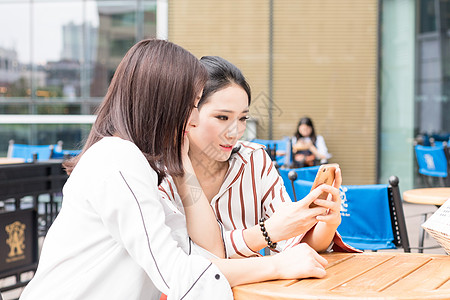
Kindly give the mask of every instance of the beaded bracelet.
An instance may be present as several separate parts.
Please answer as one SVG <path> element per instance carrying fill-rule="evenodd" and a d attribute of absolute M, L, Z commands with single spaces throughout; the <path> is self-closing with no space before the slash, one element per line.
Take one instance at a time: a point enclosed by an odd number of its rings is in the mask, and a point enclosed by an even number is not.
<path fill-rule="evenodd" d="M 277 243 L 273 243 L 268 235 L 268 234 L 265 228 L 264 223 L 264 218 L 261 218 L 259 221 L 260 228 L 264 237 L 267 242 L 269 248 L 273 250 L 277 247 Z"/>

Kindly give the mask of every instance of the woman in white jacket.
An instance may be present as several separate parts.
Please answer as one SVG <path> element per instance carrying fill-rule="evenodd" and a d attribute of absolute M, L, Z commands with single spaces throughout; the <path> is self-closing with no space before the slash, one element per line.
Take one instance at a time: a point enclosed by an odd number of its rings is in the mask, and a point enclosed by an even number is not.
<path fill-rule="evenodd" d="M 105 98 L 99 108 L 97 118 L 81 154 L 64 165 L 70 176 L 63 190 L 64 199 L 61 211 L 46 236 L 36 274 L 21 295 L 21 300 L 36 299 L 158 299 L 162 291 L 170 299 L 232 299 L 231 286 L 243 283 L 280 278 L 321 277 L 325 275 L 325 260 L 308 247 L 297 247 L 286 253 L 269 258 L 241 260 L 225 260 L 220 228 L 208 203 L 201 200 L 185 204 L 187 228 L 185 223 L 181 225 L 179 217 L 171 215 L 170 204 L 163 202 L 158 194 L 158 185 L 167 174 L 183 179 L 190 164 L 182 162 L 189 145 L 183 143 L 186 134 L 198 121 L 197 105 L 207 78 L 206 71 L 192 54 L 173 43 L 159 40 L 143 40 L 129 50 L 117 68 Z M 181 249 L 173 238 L 174 226 L 179 236 L 181 226 L 185 227 L 185 237 L 194 249 Z M 206 245 L 219 255 L 209 254 L 196 245 Z M 204 253 L 203 257 L 194 253 Z"/>

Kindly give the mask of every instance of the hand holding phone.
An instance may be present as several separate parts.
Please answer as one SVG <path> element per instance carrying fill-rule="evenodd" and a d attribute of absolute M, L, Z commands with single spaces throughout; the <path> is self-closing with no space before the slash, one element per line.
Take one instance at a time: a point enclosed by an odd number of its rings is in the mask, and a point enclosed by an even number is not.
<path fill-rule="evenodd" d="M 312 186 L 311 191 L 313 190 L 322 184 L 332 185 L 335 179 L 335 172 L 338 167 L 339 169 L 339 164 L 323 164 L 325 165 L 321 165 L 318 171 Z M 329 192 L 324 192 L 318 196 L 318 199 L 321 199 L 326 200 L 328 196 Z M 311 203 L 310 208 L 316 207 L 317 205 L 313 203 Z"/>

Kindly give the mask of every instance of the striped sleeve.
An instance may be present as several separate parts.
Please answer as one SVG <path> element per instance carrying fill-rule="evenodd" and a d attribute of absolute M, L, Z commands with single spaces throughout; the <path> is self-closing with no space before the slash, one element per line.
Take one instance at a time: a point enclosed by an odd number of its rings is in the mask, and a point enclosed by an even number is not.
<path fill-rule="evenodd" d="M 258 219 L 258 199 L 255 175 L 255 164 L 252 152 L 248 161 L 248 168 L 243 164 L 233 181 L 238 184 L 230 186 L 221 198 L 219 198 L 222 202 L 222 210 L 220 213 L 219 201 L 216 201 L 215 208 L 218 219 L 225 221 L 228 225 L 228 230 L 223 233 L 226 252 L 227 258 L 242 258 L 254 256 L 259 256 L 260 254 L 250 249 L 246 243 L 243 236 L 243 230 L 254 224 L 246 222 L 251 220 L 256 223 Z M 246 185 L 244 185 L 244 177 L 248 180 Z M 223 206 L 226 202 L 226 210 Z"/>
<path fill-rule="evenodd" d="M 271 161 L 269 157 L 262 160 L 267 162 L 265 167 L 262 168 L 265 170 L 261 179 L 262 181 L 261 188 L 262 186 L 262 197 L 261 201 L 262 211 L 262 216 L 266 219 L 270 218 L 280 205 L 286 202 L 292 202 L 285 188 L 283 180 L 276 169 Z M 300 243 L 304 236 L 304 234 L 298 236 L 290 238 L 291 239 L 277 242 L 277 248 L 273 252 L 277 253 Z M 268 156 L 266 152 L 264 151 L 265 155 Z"/>
<path fill-rule="evenodd" d="M 247 245 L 244 239 L 243 234 L 243 229 L 235 229 L 237 230 L 228 231 L 224 232 L 224 242 L 226 249 L 227 258 L 244 258 L 254 256 L 260 256 L 260 254 L 251 250 Z"/>
<path fill-rule="evenodd" d="M 158 187 L 159 193 L 160 195 L 163 199 L 174 203 L 176 199 L 175 195 L 174 188 L 175 185 L 170 176 L 169 176 L 165 178 Z"/>
<path fill-rule="evenodd" d="M 263 169 L 267 170 L 263 175 L 261 179 L 262 181 L 261 187 L 262 189 L 261 193 L 262 197 L 261 201 L 262 211 L 262 217 L 268 218 L 274 213 L 278 206 L 285 202 L 292 202 L 285 188 L 283 180 L 276 169 L 273 165 L 269 158 L 263 161 L 267 161 L 267 166 Z M 265 150 L 263 155 L 268 156 Z"/>
<path fill-rule="evenodd" d="M 171 207 L 173 206 L 180 212 L 184 215 L 184 208 L 180 197 L 178 193 L 174 182 L 171 176 L 167 176 L 158 187 L 159 194 L 162 199 L 163 203 L 164 202 Z"/>

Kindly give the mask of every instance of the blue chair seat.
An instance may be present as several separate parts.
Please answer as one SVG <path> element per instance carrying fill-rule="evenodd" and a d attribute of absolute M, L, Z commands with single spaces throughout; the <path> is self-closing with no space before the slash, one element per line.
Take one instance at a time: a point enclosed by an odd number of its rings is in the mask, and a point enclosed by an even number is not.
<path fill-rule="evenodd" d="M 52 157 L 52 158 L 56 158 L 58 159 L 63 158 L 68 156 L 71 157 L 76 156 L 81 153 L 81 150 L 63 150 L 59 151 L 54 151 Z"/>
<path fill-rule="evenodd" d="M 342 220 L 338 230 L 345 242 L 356 248 L 366 250 L 395 249 L 396 245 L 393 243 L 394 239 L 390 214 L 388 185 L 379 184 L 377 185 L 350 185 L 341 187 L 341 216 Z"/>
<path fill-rule="evenodd" d="M 445 155 L 444 146 L 428 146 L 416 145 L 415 148 L 416 156 L 419 167 L 419 173 L 427 176 L 442 177 L 447 177 L 448 175 L 447 159 Z"/>
<path fill-rule="evenodd" d="M 289 172 L 294 170 L 297 174 L 297 180 L 302 180 L 311 182 L 311 186 L 315 178 L 318 170 L 321 166 L 314 166 L 312 167 L 299 168 L 291 169 L 285 169 L 281 168 L 278 170 L 280 175 L 283 180 L 286 190 L 292 200 L 295 200 L 292 188 L 292 184 L 289 178 L 288 177 Z M 298 198 L 296 199 L 300 199 L 302 198 Z"/>
<path fill-rule="evenodd" d="M 8 157 L 15 158 L 23 158 L 27 162 L 33 161 L 33 155 L 36 154 L 38 161 L 42 161 L 49 160 L 52 155 L 53 145 L 36 145 L 14 144 L 10 144 L 10 149 L 8 149 Z"/>
<path fill-rule="evenodd" d="M 283 151 L 286 153 L 289 144 L 289 137 L 288 139 L 287 137 L 279 140 L 271 140 L 257 139 L 253 139 L 251 142 L 257 143 L 265 146 L 267 150 L 276 148 L 277 151 Z M 278 166 L 282 166 L 286 164 L 286 156 L 284 155 L 276 155 L 275 153 L 275 161 L 277 162 Z"/>

